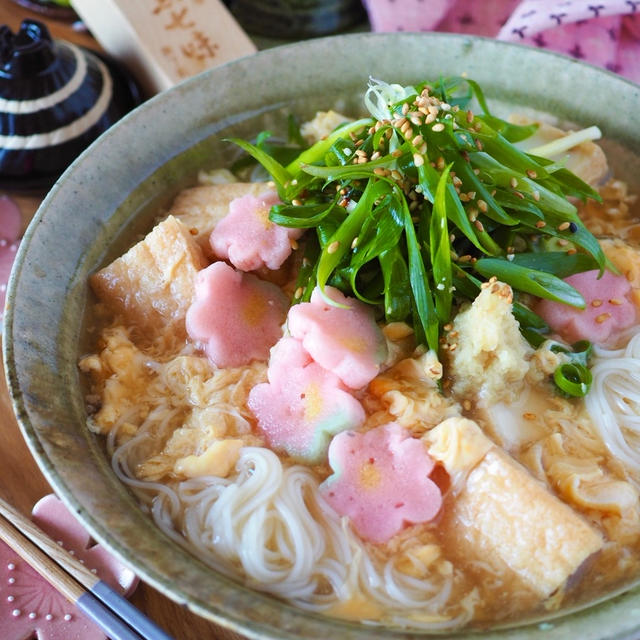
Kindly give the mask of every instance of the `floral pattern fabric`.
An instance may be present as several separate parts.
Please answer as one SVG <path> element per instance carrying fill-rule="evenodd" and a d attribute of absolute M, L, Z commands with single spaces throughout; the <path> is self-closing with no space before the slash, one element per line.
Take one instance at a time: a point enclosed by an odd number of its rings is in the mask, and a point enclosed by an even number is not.
<path fill-rule="evenodd" d="M 484 0 L 480 2 L 476 0 L 365 0 L 373 31 L 430 31 L 453 32 L 480 35 L 557 51 L 620 74 L 635 82 L 640 82 L 640 0 Z"/>

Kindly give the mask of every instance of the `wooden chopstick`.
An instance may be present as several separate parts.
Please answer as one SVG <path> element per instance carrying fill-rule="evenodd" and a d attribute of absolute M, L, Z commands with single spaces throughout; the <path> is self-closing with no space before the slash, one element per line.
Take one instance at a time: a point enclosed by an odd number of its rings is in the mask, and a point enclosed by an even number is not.
<path fill-rule="evenodd" d="M 106 632 L 111 640 L 173 640 L 171 637 L 107 584 L 101 580 L 62 547 L 50 538 L 30 520 L 5 501 L 0 498 L 0 538 L 8 545 L 64 596 L 81 610 Z"/>

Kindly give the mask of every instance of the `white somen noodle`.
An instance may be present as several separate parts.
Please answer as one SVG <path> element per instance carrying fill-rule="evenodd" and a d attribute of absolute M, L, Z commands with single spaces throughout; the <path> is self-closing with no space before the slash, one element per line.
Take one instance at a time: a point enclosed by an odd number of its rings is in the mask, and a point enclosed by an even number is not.
<path fill-rule="evenodd" d="M 393 603 L 399 613 L 394 622 L 422 626 L 411 613 L 418 608 L 425 617 L 424 626 L 430 628 L 453 628 L 465 623 L 471 616 L 473 608 L 470 600 L 455 617 L 441 616 L 451 594 L 454 575 L 432 574 L 425 578 L 416 578 L 399 571 L 392 560 L 380 563 L 350 530 L 347 521 L 339 517 L 324 501 L 318 490 L 318 481 L 309 469 L 300 465 L 285 467 L 271 450 L 260 447 L 243 447 L 233 478 L 203 477 L 191 479 L 170 485 L 136 479 L 131 472 L 136 447 L 144 446 L 145 435 L 143 429 L 138 435 L 116 449 L 113 456 L 114 469 L 120 478 L 140 495 L 149 506 L 155 522 L 171 538 L 193 550 L 215 568 L 228 575 L 237 575 L 240 568 L 247 585 L 284 597 L 307 609 L 325 610 L 343 600 L 362 594 L 383 606 Z"/>
<path fill-rule="evenodd" d="M 623 349 L 608 349 L 595 346 L 592 368 L 593 382 L 591 391 L 585 398 L 587 410 L 598 433 L 612 454 L 632 470 L 637 471 L 640 467 L 640 389 L 640 331 L 636 331 Z"/>

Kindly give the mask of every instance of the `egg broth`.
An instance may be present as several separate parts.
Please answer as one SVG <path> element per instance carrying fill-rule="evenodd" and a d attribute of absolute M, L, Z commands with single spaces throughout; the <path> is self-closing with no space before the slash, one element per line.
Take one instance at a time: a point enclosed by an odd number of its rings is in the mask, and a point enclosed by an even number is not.
<path fill-rule="evenodd" d="M 459 487 L 439 464 L 434 475 L 445 499 L 439 518 L 430 523 L 409 526 L 385 545 L 364 544 L 372 558 L 382 563 L 390 559 L 408 572 L 430 571 L 452 575 L 452 594 L 440 615 L 453 618 L 462 608 L 474 611 L 466 624 L 480 628 L 561 614 L 623 590 L 635 583 L 640 572 L 640 508 L 637 501 L 622 508 L 594 508 L 567 479 L 572 474 L 597 475 L 602 479 L 638 486 L 638 475 L 613 458 L 594 433 L 582 400 L 558 397 L 550 382 L 548 354 L 532 356 L 526 400 L 498 394 L 479 401 L 455 393 L 456 374 L 450 353 L 444 353 L 441 386 L 424 383 L 424 367 L 418 372 L 400 364 L 424 356 L 407 328 L 393 327 L 386 332 L 394 357 L 390 368 L 361 393 L 367 413 L 366 429 L 390 420 L 400 420 L 417 438 L 452 413 L 474 420 L 484 432 L 542 485 L 568 505 L 607 539 L 603 548 L 580 567 L 558 591 L 543 598 L 531 590 L 497 558 L 472 553 L 459 541 L 460 522 L 453 517 Z M 109 454 L 133 438 L 159 405 L 168 411 L 134 457 L 133 478 L 175 487 L 181 480 L 203 473 L 196 461 L 216 437 L 240 439 L 244 446 L 265 446 L 245 403 L 250 387 L 266 379 L 266 366 L 257 362 L 240 371 L 216 373 L 193 345 L 184 342 L 184 337 L 164 335 L 150 341 L 146 332 L 99 301 L 87 314 L 88 355 L 80 362 L 86 374 L 87 400 L 91 428 L 107 437 Z M 586 224 L 610 245 L 610 258 L 622 273 L 639 274 L 637 207 L 624 182 L 610 179 L 602 188 L 603 205 L 590 204 L 580 210 Z M 368 598 L 354 596 L 327 607 L 324 613 L 349 619 L 388 622 L 394 615 Z M 216 405 L 235 404 L 251 428 L 239 433 L 224 411 L 217 411 Z M 175 382 L 157 386 L 158 365 L 180 361 L 180 366 L 174 365 Z M 325 463 L 311 468 L 319 483 L 330 474 L 331 469 Z M 409 562 L 407 550 L 417 551 L 421 558 L 420 568 Z M 189 394 L 203 394 L 195 403 L 199 413 L 195 418 Z M 288 293 L 292 294 L 290 278 L 277 277 Z M 153 398 L 160 389 L 176 394 L 173 398 Z M 214 390 L 204 388 L 209 377 L 218 377 Z M 563 456 L 574 464 L 573 469 L 561 466 Z M 282 455 L 284 467 L 296 463 Z M 318 592 L 331 587 L 319 583 Z M 205 425 L 213 423 L 223 425 L 212 429 Z M 140 499 L 152 508 L 147 496 Z M 246 578 L 238 571 L 237 580 Z"/>

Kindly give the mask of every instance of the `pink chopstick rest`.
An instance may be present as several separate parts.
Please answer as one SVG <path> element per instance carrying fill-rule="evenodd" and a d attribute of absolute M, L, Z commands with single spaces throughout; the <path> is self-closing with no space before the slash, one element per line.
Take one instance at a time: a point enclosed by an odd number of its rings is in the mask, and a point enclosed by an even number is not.
<path fill-rule="evenodd" d="M 34 635 L 39 640 L 105 640 L 105 633 L 84 615 L 8 546 L 0 541 L 0 626 L 3 640 L 24 640 Z M 71 553 L 117 592 L 123 595 L 131 595 L 138 583 L 138 577 L 98 544 L 92 544 L 90 536 L 56 496 L 48 494 L 33 507 L 32 519 L 41 529 Z"/>

